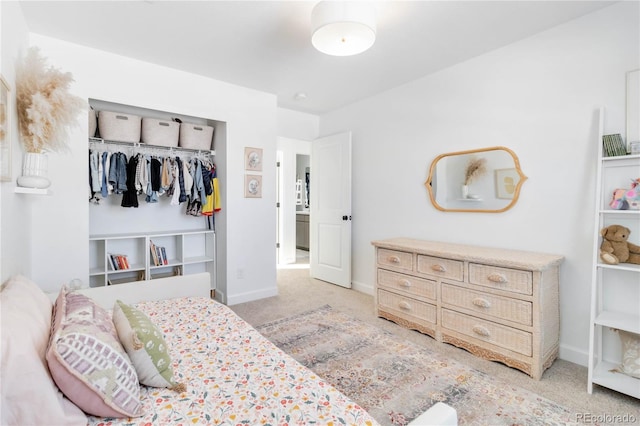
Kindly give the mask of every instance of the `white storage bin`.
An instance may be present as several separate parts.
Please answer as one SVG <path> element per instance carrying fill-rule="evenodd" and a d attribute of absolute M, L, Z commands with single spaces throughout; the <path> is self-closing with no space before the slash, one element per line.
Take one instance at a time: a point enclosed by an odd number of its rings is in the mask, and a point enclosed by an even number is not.
<path fill-rule="evenodd" d="M 146 144 L 169 147 L 178 147 L 178 142 L 180 123 L 171 121 L 148 118 L 142 118 L 141 135 L 141 140 Z"/>
<path fill-rule="evenodd" d="M 107 140 L 130 142 L 139 142 L 141 134 L 141 117 L 135 115 L 106 111 L 99 111 L 98 116 L 98 125 L 100 137 Z"/>
<path fill-rule="evenodd" d="M 202 150 L 212 150 L 212 139 L 214 128 L 210 126 L 187 123 L 181 123 L 180 125 L 179 146 L 182 148 Z"/>
<path fill-rule="evenodd" d="M 92 108 L 94 107 L 89 107 L 88 114 L 88 136 L 91 137 L 95 137 L 96 132 L 97 128 L 97 118 L 96 111 Z"/>

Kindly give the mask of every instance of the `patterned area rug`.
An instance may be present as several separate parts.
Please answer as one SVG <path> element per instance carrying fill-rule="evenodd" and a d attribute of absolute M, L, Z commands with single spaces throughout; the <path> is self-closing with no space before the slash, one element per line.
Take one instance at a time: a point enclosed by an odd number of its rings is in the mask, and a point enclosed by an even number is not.
<path fill-rule="evenodd" d="M 334 310 L 328 306 L 260 326 L 258 330 L 276 345 L 357 402 L 383 425 L 405 425 L 440 400 L 456 408 L 460 425 L 565 425 L 576 422 L 569 410 L 536 394 L 501 381 L 476 370 L 403 340 L 384 330 Z"/>

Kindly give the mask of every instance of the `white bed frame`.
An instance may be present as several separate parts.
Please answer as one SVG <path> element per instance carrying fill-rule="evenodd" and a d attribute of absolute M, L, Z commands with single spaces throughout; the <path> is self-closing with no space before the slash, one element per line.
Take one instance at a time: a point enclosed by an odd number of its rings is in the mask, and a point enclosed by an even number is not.
<path fill-rule="evenodd" d="M 138 303 L 144 301 L 151 301 L 184 297 L 210 297 L 211 284 L 209 272 L 194 274 L 184 275 L 161 278 L 148 281 L 139 281 L 100 287 L 86 288 L 75 291 L 92 298 L 97 304 L 106 309 L 112 309 L 116 300 L 120 300 L 128 304 Z"/>

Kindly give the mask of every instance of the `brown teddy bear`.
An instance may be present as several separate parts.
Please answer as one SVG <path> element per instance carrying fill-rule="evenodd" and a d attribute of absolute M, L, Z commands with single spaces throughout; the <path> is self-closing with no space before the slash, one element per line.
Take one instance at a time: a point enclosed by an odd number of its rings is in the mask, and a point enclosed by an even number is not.
<path fill-rule="evenodd" d="M 609 264 L 627 263 L 640 264 L 640 246 L 635 245 L 627 241 L 630 233 L 629 229 L 620 225 L 611 225 L 601 230 L 600 233 L 603 238 L 600 249 L 600 257 L 603 262 Z"/>

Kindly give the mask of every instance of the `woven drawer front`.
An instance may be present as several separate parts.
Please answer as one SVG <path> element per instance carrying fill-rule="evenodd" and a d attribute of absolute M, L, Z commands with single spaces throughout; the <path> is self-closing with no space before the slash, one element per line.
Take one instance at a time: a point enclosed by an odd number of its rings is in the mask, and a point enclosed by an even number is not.
<path fill-rule="evenodd" d="M 526 332 L 456 312 L 445 309 L 442 309 L 442 326 L 446 328 L 504 348 L 527 356 L 532 356 L 532 337 L 531 333 Z"/>
<path fill-rule="evenodd" d="M 459 281 L 463 281 L 463 267 L 464 265 L 462 261 L 458 261 L 423 255 L 418 255 L 417 266 L 418 273 L 419 272 Z"/>
<path fill-rule="evenodd" d="M 378 265 L 387 266 L 391 266 L 395 268 L 411 271 L 413 270 L 413 257 L 412 253 L 403 252 L 399 251 L 379 248 L 377 251 L 377 261 Z"/>
<path fill-rule="evenodd" d="M 417 296 L 424 297 L 435 300 L 436 298 L 436 282 L 390 271 L 379 269 L 378 272 L 378 283 L 379 285 L 390 289 L 405 292 Z"/>
<path fill-rule="evenodd" d="M 469 281 L 470 283 L 507 291 L 530 295 L 532 294 L 532 272 L 520 270 L 490 266 L 479 264 L 469 263 Z"/>
<path fill-rule="evenodd" d="M 532 325 L 532 303 L 515 299 L 481 293 L 464 288 L 442 283 L 442 302 L 448 304 L 458 306 L 473 311 L 492 316 L 496 318 L 503 319 L 526 325 Z"/>
<path fill-rule="evenodd" d="M 397 315 L 404 318 L 410 317 L 421 322 L 436 324 L 436 307 L 433 305 L 406 297 L 380 289 L 378 291 L 378 308 Z"/>

